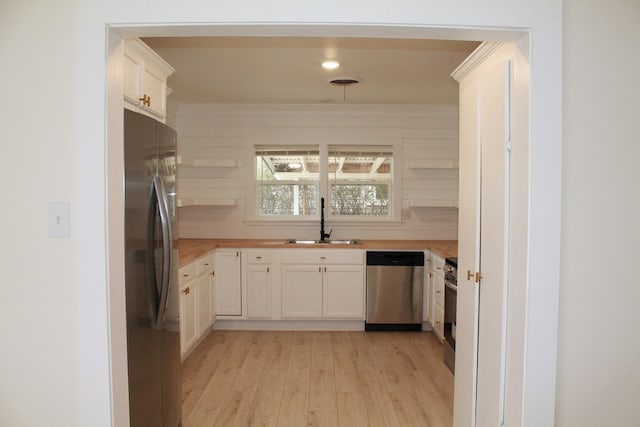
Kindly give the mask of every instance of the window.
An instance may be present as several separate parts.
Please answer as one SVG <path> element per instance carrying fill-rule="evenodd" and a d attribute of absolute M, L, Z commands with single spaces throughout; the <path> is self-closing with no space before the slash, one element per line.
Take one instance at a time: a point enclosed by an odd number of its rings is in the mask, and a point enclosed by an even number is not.
<path fill-rule="evenodd" d="M 329 217 L 354 218 L 392 218 L 393 150 L 392 145 L 322 145 L 255 145 L 256 177 L 256 194 L 257 216 L 261 218 L 310 218 L 319 216 L 320 197 L 327 199 L 325 215 Z"/>
<path fill-rule="evenodd" d="M 329 145 L 328 150 L 328 162 L 330 214 L 338 216 L 362 216 L 371 217 L 390 216 L 390 208 L 389 204 L 392 179 L 391 167 L 392 163 L 392 146 L 361 146 Z"/>
<path fill-rule="evenodd" d="M 258 217 L 313 216 L 318 215 L 319 193 L 319 146 L 300 146 L 256 146 L 255 152 L 257 171 L 256 179 L 257 185 L 256 194 Z"/>

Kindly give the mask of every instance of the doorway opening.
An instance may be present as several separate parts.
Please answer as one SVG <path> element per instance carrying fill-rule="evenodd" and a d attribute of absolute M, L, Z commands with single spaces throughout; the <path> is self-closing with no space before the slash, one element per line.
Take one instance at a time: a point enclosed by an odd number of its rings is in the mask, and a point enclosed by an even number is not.
<path fill-rule="evenodd" d="M 528 39 L 528 34 L 523 31 L 509 31 L 499 32 L 492 30 L 483 30 L 417 28 L 336 25 L 330 26 L 297 27 L 293 32 L 298 36 L 330 36 L 353 37 L 390 38 L 407 37 L 408 32 L 414 39 L 484 40 L 497 38 L 507 42 L 521 42 Z M 122 111 L 122 81 L 115 77 L 111 77 L 108 82 L 107 109 L 107 146 L 108 182 L 111 183 L 107 194 L 109 216 L 116 216 L 124 210 L 117 185 L 118 181 L 122 175 L 123 169 L 119 155 L 122 149 L 122 121 L 118 118 Z M 109 60 L 107 65 L 109 76 L 118 76 L 117 70 L 122 67 L 119 55 L 122 40 L 127 37 L 158 37 L 199 35 L 216 36 L 226 36 L 232 31 L 227 27 L 219 26 L 148 27 L 110 27 L 109 36 Z M 115 322 L 124 307 L 123 291 L 118 288 L 124 281 L 118 263 L 118 255 L 124 245 L 116 230 L 109 234 L 110 269 L 109 291 L 111 296 L 109 309 L 111 322 Z M 112 395 L 114 403 L 126 398 L 126 358 L 123 363 L 121 356 L 114 353 L 112 357 L 112 375 L 114 376 Z M 271 32 L 276 35 L 283 27 L 271 26 L 239 26 L 233 28 L 233 35 L 254 36 L 263 36 Z M 111 336 L 112 348 L 116 348 L 126 341 L 126 335 L 117 328 L 112 328 Z M 521 256 L 526 259 L 526 253 Z M 116 404 L 114 408 L 122 407 Z"/>

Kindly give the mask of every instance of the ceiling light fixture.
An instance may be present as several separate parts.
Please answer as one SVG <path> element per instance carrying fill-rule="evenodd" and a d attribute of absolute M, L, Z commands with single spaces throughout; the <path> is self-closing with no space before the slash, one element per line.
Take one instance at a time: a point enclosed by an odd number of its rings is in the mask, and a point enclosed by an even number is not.
<path fill-rule="evenodd" d="M 353 78 L 340 78 L 336 79 L 330 80 L 331 85 L 342 86 L 343 88 L 343 100 L 346 100 L 346 87 L 349 86 L 360 83 L 360 80 Z"/>
<path fill-rule="evenodd" d="M 322 63 L 322 67 L 326 69 L 331 70 L 338 68 L 340 66 L 339 62 L 338 62 L 334 60 L 327 60 Z"/>

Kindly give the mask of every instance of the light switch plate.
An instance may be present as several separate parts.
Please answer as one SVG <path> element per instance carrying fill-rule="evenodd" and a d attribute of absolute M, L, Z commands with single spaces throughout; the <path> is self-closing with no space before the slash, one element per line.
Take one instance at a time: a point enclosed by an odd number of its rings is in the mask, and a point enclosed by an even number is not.
<path fill-rule="evenodd" d="M 68 202 L 52 202 L 48 204 L 48 233 L 49 237 L 69 237 L 70 233 L 70 211 Z"/>

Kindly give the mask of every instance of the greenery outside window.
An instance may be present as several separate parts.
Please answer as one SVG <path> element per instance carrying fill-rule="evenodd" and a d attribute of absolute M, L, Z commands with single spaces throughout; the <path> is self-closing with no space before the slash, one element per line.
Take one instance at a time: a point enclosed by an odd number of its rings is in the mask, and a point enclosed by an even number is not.
<path fill-rule="evenodd" d="M 256 169 L 256 189 L 257 211 L 259 217 L 312 217 L 318 215 L 319 195 L 319 146 L 264 146 L 260 145 L 255 147 Z"/>
<path fill-rule="evenodd" d="M 334 218 L 389 219 L 393 218 L 392 199 L 393 177 L 393 145 L 330 145 L 320 144 L 318 145 L 255 145 L 256 183 L 256 212 L 258 218 L 309 218 L 316 218 L 320 216 L 319 208 L 321 196 L 326 198 L 325 216 Z"/>
<path fill-rule="evenodd" d="M 328 163 L 330 214 L 335 216 L 390 217 L 390 201 L 392 178 L 392 167 L 393 151 L 391 146 L 328 145 Z"/>

